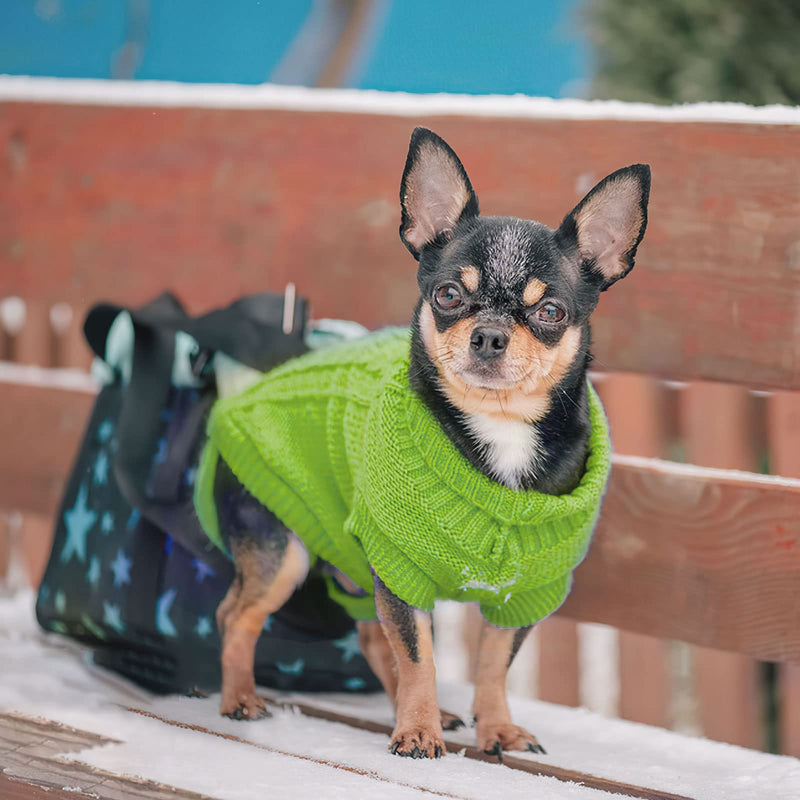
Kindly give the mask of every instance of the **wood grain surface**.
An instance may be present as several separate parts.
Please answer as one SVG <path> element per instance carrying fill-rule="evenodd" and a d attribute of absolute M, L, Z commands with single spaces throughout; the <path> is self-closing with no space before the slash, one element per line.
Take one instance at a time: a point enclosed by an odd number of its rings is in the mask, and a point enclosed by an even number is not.
<path fill-rule="evenodd" d="M 770 468 L 773 473 L 800 479 L 800 392 L 777 392 L 768 400 L 767 413 L 767 425 L 770 454 Z M 778 676 L 779 726 L 780 752 L 800 758 L 800 662 L 780 665 Z"/>
<path fill-rule="evenodd" d="M 555 225 L 592 184 L 621 165 L 649 162 L 654 170 L 649 226 L 634 273 L 602 298 L 595 320 L 596 354 L 602 367 L 685 379 L 704 378 L 783 388 L 800 386 L 800 358 L 795 333 L 800 284 L 800 125 L 446 117 L 425 118 L 302 111 L 110 107 L 8 102 L 0 106 L 0 206 L 0 293 L 70 303 L 79 314 L 96 299 L 143 302 L 164 288 L 176 289 L 194 311 L 211 307 L 245 292 L 281 288 L 291 279 L 311 299 L 315 315 L 354 318 L 370 326 L 408 322 L 415 297 L 414 262 L 398 240 L 398 187 L 412 125 L 427 124 L 446 138 L 463 158 L 487 214 L 515 214 Z"/>
<path fill-rule="evenodd" d="M 800 661 L 800 607 L 797 590 L 800 567 L 800 482 L 773 483 L 769 479 L 711 470 L 687 470 L 671 463 L 616 456 L 600 522 L 587 558 L 575 572 L 574 589 L 559 613 L 578 620 L 600 622 L 628 630 L 746 654 L 765 660 Z"/>
<path fill-rule="evenodd" d="M 67 754 L 111 743 L 111 739 L 51 722 L 11 713 L 0 713 L 0 799 L 5 800 L 66 800 L 89 797 L 98 800 L 213 800 L 205 796 L 150 781 L 126 777 L 61 758 L 61 754 Z"/>
<path fill-rule="evenodd" d="M 537 698 L 547 702 L 576 707 L 581 705 L 580 687 L 579 642 L 577 624 L 572 620 L 556 616 L 552 616 L 538 624 L 539 665 Z"/>
<path fill-rule="evenodd" d="M 95 397 L 90 393 L 0 381 L 0 441 L 2 445 L 2 457 L 0 461 L 0 508 L 53 514 L 58 507 L 69 470 L 76 455 Z"/>

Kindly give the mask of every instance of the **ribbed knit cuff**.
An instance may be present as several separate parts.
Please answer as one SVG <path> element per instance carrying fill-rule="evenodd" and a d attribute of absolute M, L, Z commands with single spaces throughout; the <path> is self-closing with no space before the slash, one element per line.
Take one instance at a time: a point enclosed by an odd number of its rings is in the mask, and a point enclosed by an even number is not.
<path fill-rule="evenodd" d="M 436 584 L 386 536 L 380 532 L 379 527 L 372 518 L 363 500 L 356 494 L 354 501 L 354 509 L 346 524 L 346 528 L 360 539 L 370 565 L 391 592 L 413 607 L 427 611 L 432 611 L 436 595 Z"/>
<path fill-rule="evenodd" d="M 519 628 L 535 624 L 556 611 L 568 595 L 572 582 L 572 572 L 554 581 L 531 592 L 519 594 L 512 594 L 505 603 L 501 602 L 494 604 L 482 603 L 480 607 L 482 615 L 490 624 L 504 628 Z"/>

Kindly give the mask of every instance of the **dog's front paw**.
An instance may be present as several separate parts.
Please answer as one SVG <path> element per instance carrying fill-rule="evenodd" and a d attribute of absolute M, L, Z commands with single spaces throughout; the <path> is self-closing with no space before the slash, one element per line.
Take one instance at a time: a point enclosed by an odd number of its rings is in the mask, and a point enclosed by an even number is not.
<path fill-rule="evenodd" d="M 446 750 L 442 735 L 441 726 L 423 727 L 418 725 L 411 727 L 403 727 L 397 726 L 394 730 L 389 748 L 392 753 L 403 757 L 420 758 L 438 758 L 445 754 Z"/>
<path fill-rule="evenodd" d="M 545 754 L 545 750 L 538 742 L 537 738 L 521 727 L 510 723 L 483 723 L 479 721 L 477 727 L 477 744 L 478 748 L 489 754 L 494 754 L 502 762 L 502 752 L 512 750 L 519 750 Z"/>
<path fill-rule="evenodd" d="M 231 692 L 223 692 L 220 710 L 221 715 L 237 720 L 256 720 L 271 716 L 264 699 L 256 695 L 253 690 L 239 693 Z"/>

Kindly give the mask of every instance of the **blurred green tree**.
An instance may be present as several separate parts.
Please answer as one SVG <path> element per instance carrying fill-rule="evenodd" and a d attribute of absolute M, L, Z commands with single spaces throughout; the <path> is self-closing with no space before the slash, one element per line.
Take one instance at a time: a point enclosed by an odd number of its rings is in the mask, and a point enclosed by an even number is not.
<path fill-rule="evenodd" d="M 594 61 L 594 73 L 590 86 L 590 95 L 594 97 L 658 103 L 713 101 L 733 101 L 757 105 L 774 103 L 800 105 L 800 1 L 793 0 L 584 0 L 580 12 L 581 24 L 588 37 Z"/>

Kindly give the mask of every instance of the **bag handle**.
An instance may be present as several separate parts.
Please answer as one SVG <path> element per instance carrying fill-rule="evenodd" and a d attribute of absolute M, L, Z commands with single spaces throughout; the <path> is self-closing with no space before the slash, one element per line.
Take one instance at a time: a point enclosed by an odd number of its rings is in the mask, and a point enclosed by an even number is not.
<path fill-rule="evenodd" d="M 129 312 L 134 328 L 133 361 L 130 382 L 124 393 L 117 425 L 117 451 L 113 460 L 114 473 L 121 491 L 127 502 L 147 516 L 147 507 L 158 502 L 148 496 L 147 483 L 160 432 L 161 412 L 168 402 L 175 351 L 175 334 L 180 330 L 193 337 L 205 354 L 220 351 L 247 366 L 264 371 L 306 351 L 304 336 L 308 302 L 303 298 L 291 296 L 291 325 L 287 326 L 287 295 L 265 293 L 242 297 L 226 307 L 195 317 L 188 315 L 176 297 L 167 291 L 143 306 L 134 308 L 108 303 L 98 304 L 91 308 L 84 323 L 84 334 L 93 352 L 100 358 L 105 358 L 106 337 L 114 320 L 121 311 Z"/>
<path fill-rule="evenodd" d="M 305 352 L 304 336 L 308 310 L 306 300 L 295 295 L 293 284 L 288 284 L 285 294 L 263 293 L 241 297 L 226 307 L 194 317 L 187 314 L 180 302 L 171 292 L 165 292 L 143 306 L 136 308 L 110 303 L 98 303 L 89 310 L 84 325 L 84 335 L 92 351 L 101 359 L 105 359 L 106 340 L 112 324 L 120 312 L 127 311 L 131 317 L 135 330 L 145 328 L 175 332 L 182 331 L 193 337 L 202 349 L 222 352 L 247 366 L 264 371 L 287 359 Z"/>

